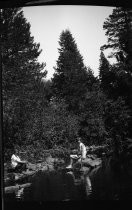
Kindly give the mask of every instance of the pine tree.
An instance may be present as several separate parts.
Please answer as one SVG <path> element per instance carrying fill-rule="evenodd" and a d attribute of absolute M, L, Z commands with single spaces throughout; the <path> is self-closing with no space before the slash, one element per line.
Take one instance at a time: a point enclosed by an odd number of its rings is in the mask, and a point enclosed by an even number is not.
<path fill-rule="evenodd" d="M 100 54 L 100 58 L 99 73 L 99 77 L 101 85 L 100 85 L 102 89 L 105 93 L 108 93 L 109 91 L 111 79 L 111 75 L 112 77 L 110 70 L 110 64 L 108 60 L 106 58 L 102 50 Z"/>
<path fill-rule="evenodd" d="M 113 51 L 110 56 L 115 56 L 117 60 L 117 64 L 112 66 L 111 71 L 113 76 L 112 77 L 111 86 L 115 92 L 117 96 L 125 97 L 128 105 L 131 106 L 132 102 L 132 99 L 131 94 L 127 94 L 132 91 L 131 80 L 132 82 L 132 67 L 131 69 L 132 56 L 131 51 L 132 41 L 131 36 L 132 38 L 132 28 L 130 23 L 131 21 L 132 16 L 130 12 L 131 10 L 128 8 L 124 8 L 121 7 L 114 9 L 112 14 L 106 20 L 104 23 L 103 27 L 106 31 L 106 35 L 108 38 L 108 44 L 105 45 L 100 48 L 103 50 L 110 48 L 113 50 Z"/>
<path fill-rule="evenodd" d="M 55 72 L 52 82 L 53 80 L 53 88 L 56 96 L 65 99 L 66 103 L 68 103 L 71 110 L 72 109 L 78 109 L 79 107 L 79 103 L 85 96 L 85 95 L 87 88 L 86 81 L 87 83 L 87 69 L 84 64 L 82 56 L 81 56 L 74 39 L 72 36 L 71 32 L 68 30 L 66 30 L 61 32 L 60 38 L 59 45 L 60 43 L 59 53 L 59 57 L 57 61 L 57 67 L 55 68 Z"/>
<path fill-rule="evenodd" d="M 0 37 L 2 56 L 2 82 L 3 104 L 3 112 L 4 130 L 4 134 L 7 133 L 9 134 L 5 137 L 8 142 L 11 137 L 15 143 L 15 139 L 20 139 L 24 138 L 24 128 L 26 120 L 29 118 L 36 104 L 37 106 L 39 96 L 38 91 L 40 88 L 41 79 L 46 75 L 46 71 L 42 72 L 45 63 L 39 64 L 37 59 L 41 52 L 40 48 L 40 44 L 35 43 L 30 31 L 30 25 L 24 17 L 23 12 L 21 8 L 7 8 L 0 11 L 1 23 L 1 37 Z"/>
<path fill-rule="evenodd" d="M 40 81 L 42 77 L 44 77 L 46 72 L 42 73 L 41 74 L 41 70 L 44 68 L 44 64 L 40 64 L 36 61 L 38 57 L 41 52 L 41 50 L 39 50 L 40 44 L 35 44 L 34 39 L 31 35 L 30 30 L 30 25 L 26 20 L 23 15 L 23 11 L 21 11 L 21 8 L 13 9 L 2 9 L 1 13 L 2 21 L 1 44 L 2 42 L 2 58 L 3 70 L 2 74 L 3 80 L 3 89 L 6 93 L 11 91 L 17 88 L 21 89 L 23 85 L 30 83 L 34 83 L 35 79 Z"/>
<path fill-rule="evenodd" d="M 132 115 L 132 93 L 131 95 L 132 89 L 132 56 L 132 28 L 131 24 L 132 14 L 132 10 L 129 8 L 125 8 L 119 7 L 114 9 L 112 14 L 108 17 L 104 23 L 103 27 L 106 31 L 106 35 L 108 39 L 108 43 L 102 46 L 101 49 L 103 50 L 108 49 L 112 49 L 113 51 L 110 56 L 110 57 L 115 56 L 117 60 L 117 63 L 111 66 L 111 76 L 112 74 L 110 85 L 111 83 L 111 88 L 110 88 L 112 99 L 114 99 L 114 101 L 112 101 L 112 106 L 116 107 L 114 108 L 118 110 L 119 110 L 118 103 L 119 101 L 120 103 L 120 98 L 121 98 L 124 104 L 128 109 L 131 109 L 131 111 L 129 110 L 129 124 L 127 120 L 126 123 L 128 123 L 127 129 L 128 133 L 127 134 L 128 136 L 132 136 L 131 128 L 132 124 L 132 120 L 130 120 Z M 122 116 L 122 118 L 121 118 L 120 114 L 116 116 L 116 119 L 124 119 L 126 117 Z M 115 124 L 111 123 L 114 125 L 113 129 L 119 133 L 117 129 Z M 122 128 L 119 128 L 123 130 L 126 124 L 122 124 Z M 118 143 L 116 146 L 115 144 L 115 149 L 120 146 L 119 145 Z M 124 111 L 124 107 L 120 106 L 122 108 L 122 112 Z M 121 120 L 118 121 L 119 125 Z M 112 116 L 111 113 L 110 116 Z M 125 122 L 126 118 L 124 121 Z"/>
<path fill-rule="evenodd" d="M 111 57 L 114 56 L 116 57 L 118 62 L 124 62 L 128 55 L 129 51 L 129 46 L 128 42 L 129 34 L 129 23 L 130 19 L 129 16 L 128 9 L 120 7 L 114 9 L 112 14 L 108 17 L 104 23 L 103 28 L 105 31 L 106 29 L 106 33 L 105 33 L 108 38 L 108 44 L 103 45 L 101 48 L 102 49 L 112 48 L 114 51 L 115 52 L 111 53 Z"/>

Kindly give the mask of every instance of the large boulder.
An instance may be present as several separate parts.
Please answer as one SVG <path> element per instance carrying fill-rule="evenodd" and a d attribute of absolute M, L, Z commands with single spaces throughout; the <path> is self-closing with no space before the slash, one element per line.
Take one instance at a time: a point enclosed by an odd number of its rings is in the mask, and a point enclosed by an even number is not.
<path fill-rule="evenodd" d="M 100 158 L 93 159 L 89 158 L 87 158 L 83 160 L 82 161 L 83 166 L 92 167 L 93 168 L 100 165 L 102 162 Z"/>

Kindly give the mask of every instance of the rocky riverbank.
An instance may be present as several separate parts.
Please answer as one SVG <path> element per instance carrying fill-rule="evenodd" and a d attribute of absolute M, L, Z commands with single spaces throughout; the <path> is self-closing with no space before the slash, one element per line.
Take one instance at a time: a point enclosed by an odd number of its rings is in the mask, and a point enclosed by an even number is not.
<path fill-rule="evenodd" d="M 26 171 L 16 172 L 10 172 L 9 164 L 5 164 L 4 169 L 4 179 L 5 193 L 10 193 L 15 191 L 15 190 L 23 188 L 28 187 L 30 186 L 35 175 L 40 171 L 45 172 L 50 171 L 65 170 L 67 164 L 63 158 L 54 157 L 54 159 L 50 154 L 45 160 L 45 161 L 40 160 L 36 163 L 29 163 L 28 162 Z M 81 170 L 82 174 L 84 174 L 84 175 L 89 173 L 89 171 L 98 166 L 101 165 L 101 158 L 98 158 L 97 155 L 93 154 L 94 155 L 88 155 L 86 159 L 81 162 L 77 161 L 79 162 L 74 163 L 73 170 L 73 174 L 75 169 L 75 171 L 80 170 Z"/>

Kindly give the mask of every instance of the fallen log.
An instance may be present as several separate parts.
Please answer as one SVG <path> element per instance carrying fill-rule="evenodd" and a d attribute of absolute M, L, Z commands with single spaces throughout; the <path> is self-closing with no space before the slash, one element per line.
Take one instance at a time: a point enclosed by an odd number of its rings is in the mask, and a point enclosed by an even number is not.
<path fill-rule="evenodd" d="M 5 186 L 4 192 L 7 193 L 13 193 L 13 192 L 22 188 L 30 187 L 31 185 L 31 183 L 24 183 L 26 184 L 12 186 L 6 187 Z"/>

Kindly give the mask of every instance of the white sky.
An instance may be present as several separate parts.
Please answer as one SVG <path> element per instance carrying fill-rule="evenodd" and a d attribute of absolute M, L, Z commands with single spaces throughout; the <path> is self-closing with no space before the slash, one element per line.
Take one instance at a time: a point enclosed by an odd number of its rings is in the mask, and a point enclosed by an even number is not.
<path fill-rule="evenodd" d="M 85 65 L 90 66 L 93 70 L 96 77 L 98 74 L 99 61 L 100 51 L 100 47 L 107 42 L 107 38 L 103 29 L 103 24 L 106 18 L 112 13 L 113 7 L 97 6 L 77 6 L 69 5 L 71 6 L 65 5 L 62 6 L 60 5 L 50 6 L 33 6 L 23 8 L 25 18 L 30 22 L 31 26 L 31 34 L 34 38 L 35 42 L 40 43 L 40 48 L 43 50 L 38 60 L 41 62 L 46 62 L 46 67 L 44 68 L 48 71 L 47 80 L 51 78 L 54 72 L 53 66 L 56 66 L 56 62 L 59 55 L 58 50 L 59 46 L 58 41 L 62 30 L 69 29 L 74 37 L 81 55 L 83 56 Z"/>

